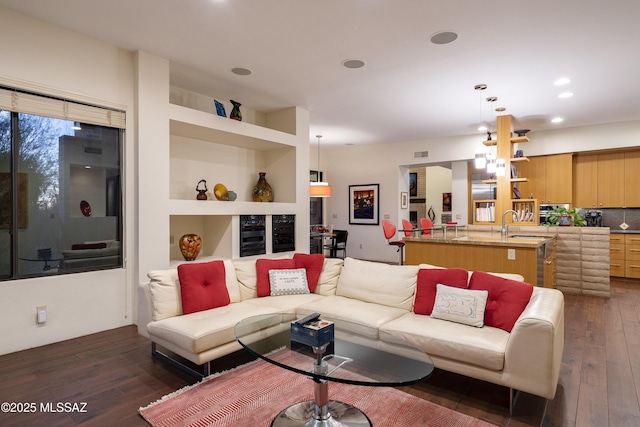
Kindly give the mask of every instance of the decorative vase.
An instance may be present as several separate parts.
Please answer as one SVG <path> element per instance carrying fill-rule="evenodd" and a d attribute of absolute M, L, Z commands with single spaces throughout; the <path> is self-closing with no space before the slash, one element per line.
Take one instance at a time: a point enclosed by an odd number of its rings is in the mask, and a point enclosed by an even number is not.
<path fill-rule="evenodd" d="M 240 109 L 241 103 L 231 100 L 229 101 L 233 104 L 233 108 L 231 112 L 229 117 L 234 120 L 241 121 L 242 121 L 242 115 Z"/>
<path fill-rule="evenodd" d="M 273 202 L 274 199 L 272 187 L 270 185 L 266 180 L 265 175 L 267 174 L 264 172 L 259 172 L 259 179 L 255 186 L 253 190 L 253 202 Z"/>
<path fill-rule="evenodd" d="M 207 200 L 207 196 L 206 193 L 208 190 L 206 184 L 206 180 L 202 179 L 198 183 L 196 187 L 196 191 L 198 191 L 198 193 L 196 197 L 197 200 Z M 200 184 L 203 183 L 204 185 L 204 189 L 200 189 Z"/>
<path fill-rule="evenodd" d="M 195 234 L 185 234 L 180 238 L 179 243 L 180 250 L 182 255 L 186 261 L 191 261 L 195 260 L 199 253 L 201 248 L 201 244 L 202 240 L 201 237 Z"/>

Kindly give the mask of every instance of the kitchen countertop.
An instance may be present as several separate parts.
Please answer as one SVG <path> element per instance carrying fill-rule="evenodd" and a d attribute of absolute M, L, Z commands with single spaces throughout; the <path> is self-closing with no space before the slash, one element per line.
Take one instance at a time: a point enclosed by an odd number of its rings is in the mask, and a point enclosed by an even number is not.
<path fill-rule="evenodd" d="M 452 236 L 441 237 L 439 236 L 431 236 L 406 237 L 403 239 L 407 242 L 432 243 L 444 243 L 468 245 L 507 246 L 511 247 L 534 248 L 542 246 L 554 239 L 554 236 L 539 236 L 523 234 L 513 234 L 506 238 L 502 238 L 499 233 L 493 233 L 479 232 L 477 233 L 467 233 L 467 235 L 458 237 Z"/>
<path fill-rule="evenodd" d="M 611 228 L 610 231 L 611 234 L 640 234 L 640 230 L 619 230 Z"/>

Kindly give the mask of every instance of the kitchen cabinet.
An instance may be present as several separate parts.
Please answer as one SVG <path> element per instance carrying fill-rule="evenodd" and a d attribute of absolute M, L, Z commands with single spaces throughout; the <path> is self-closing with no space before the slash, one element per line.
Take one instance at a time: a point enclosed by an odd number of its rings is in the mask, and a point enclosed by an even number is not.
<path fill-rule="evenodd" d="M 630 151 L 625 153 L 625 163 L 624 167 L 625 175 L 625 193 L 624 191 L 625 199 L 625 207 L 640 207 L 640 151 Z"/>
<path fill-rule="evenodd" d="M 529 162 L 516 165 L 519 175 L 523 174 L 529 181 L 521 183 L 519 189 L 524 197 L 531 195 L 535 198 L 542 204 L 561 204 L 565 203 L 570 204 L 572 201 L 572 193 L 573 189 L 572 184 L 573 179 L 572 166 L 572 154 L 560 154 L 556 155 L 529 157 Z"/>
<path fill-rule="evenodd" d="M 575 156 L 573 172 L 573 206 L 583 208 L 602 208 L 625 207 L 625 154 L 621 152 Z"/>
<path fill-rule="evenodd" d="M 609 247 L 610 255 L 610 276 L 619 277 L 625 277 L 625 236 L 621 234 L 610 234 L 610 243 Z"/>
<path fill-rule="evenodd" d="M 640 278 L 640 234 L 629 234 L 624 236 L 625 238 L 625 277 L 630 278 Z"/>

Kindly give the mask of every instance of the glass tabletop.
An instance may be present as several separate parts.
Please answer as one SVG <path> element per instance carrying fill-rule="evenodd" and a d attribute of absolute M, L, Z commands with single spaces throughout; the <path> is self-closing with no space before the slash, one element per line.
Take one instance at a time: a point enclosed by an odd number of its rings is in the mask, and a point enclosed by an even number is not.
<path fill-rule="evenodd" d="M 376 329 L 351 322 L 331 319 L 321 315 L 321 320 L 333 322 L 334 332 L 334 339 L 324 348 L 315 347 L 292 340 L 291 324 L 302 317 L 291 313 L 278 313 L 249 317 L 239 322 L 235 328 L 236 339 L 245 348 L 254 355 L 279 366 L 315 379 L 339 382 L 358 385 L 397 386 L 413 384 L 421 381 L 428 377 L 434 369 L 432 361 L 429 356 L 397 337 L 393 337 L 389 342 L 380 340 Z M 328 365 L 326 372 L 319 372 L 314 366 L 321 360 Z"/>

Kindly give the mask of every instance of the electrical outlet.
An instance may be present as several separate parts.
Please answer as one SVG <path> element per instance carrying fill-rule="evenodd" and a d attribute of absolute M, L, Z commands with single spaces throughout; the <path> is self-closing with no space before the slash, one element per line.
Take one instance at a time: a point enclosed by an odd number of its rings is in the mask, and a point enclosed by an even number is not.
<path fill-rule="evenodd" d="M 516 253 L 515 249 L 508 249 L 508 260 L 515 260 L 516 258 Z"/>
<path fill-rule="evenodd" d="M 334 213 L 333 215 L 332 213 L 332 218 L 335 219 L 339 218 L 338 217 L 338 214 Z"/>
<path fill-rule="evenodd" d="M 456 214 L 456 219 L 459 220 L 462 218 L 461 215 L 462 214 Z"/>
<path fill-rule="evenodd" d="M 359 246 L 359 249 L 363 249 L 363 247 L 362 242 Z"/>
<path fill-rule="evenodd" d="M 37 306 L 37 322 L 38 324 L 42 324 L 46 323 L 47 317 L 47 308 L 46 304 L 41 306 Z"/>
<path fill-rule="evenodd" d="M 384 219 L 385 219 L 389 220 L 390 218 L 390 214 L 384 214 Z"/>

